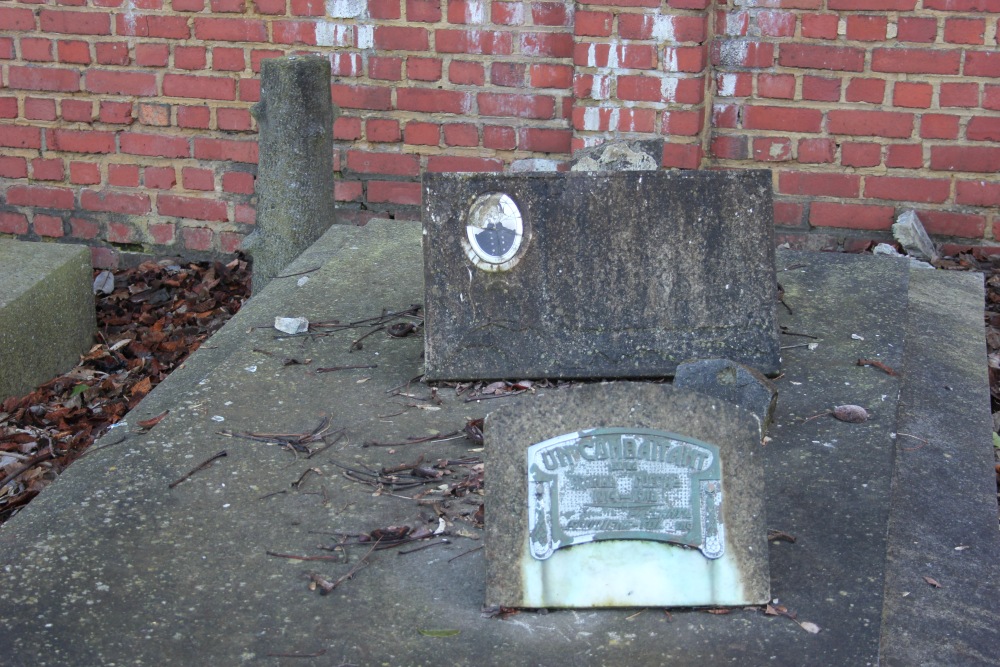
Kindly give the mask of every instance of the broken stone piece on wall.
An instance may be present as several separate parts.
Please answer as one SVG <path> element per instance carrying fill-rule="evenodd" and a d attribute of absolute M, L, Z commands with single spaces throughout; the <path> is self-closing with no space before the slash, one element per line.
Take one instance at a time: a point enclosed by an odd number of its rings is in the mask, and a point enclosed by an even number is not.
<path fill-rule="evenodd" d="M 916 258 L 932 262 L 940 258 L 935 246 L 927 234 L 915 211 L 907 210 L 898 217 L 896 223 L 892 225 L 892 232 L 894 237 L 904 248 L 909 255 Z"/>
<path fill-rule="evenodd" d="M 654 171 L 660 168 L 664 143 L 662 139 L 636 141 L 614 141 L 578 151 L 571 162 L 571 171 L 597 172 L 614 171 Z"/>

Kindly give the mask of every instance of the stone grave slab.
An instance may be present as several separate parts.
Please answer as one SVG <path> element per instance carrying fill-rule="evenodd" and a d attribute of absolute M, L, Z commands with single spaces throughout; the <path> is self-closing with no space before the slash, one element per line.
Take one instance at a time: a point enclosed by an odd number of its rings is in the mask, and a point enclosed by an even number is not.
<path fill-rule="evenodd" d="M 669 377 L 680 362 L 693 358 L 730 358 L 773 376 L 779 370 L 770 171 L 739 171 L 534 174 L 427 174 L 423 180 L 426 337 L 426 375 L 428 379 Z"/>
<path fill-rule="evenodd" d="M 510 607 L 664 607 L 762 604 L 770 600 L 759 421 L 751 414 L 722 400 L 661 384 L 614 382 L 587 385 L 541 396 L 530 402 L 493 411 L 486 420 L 486 511 L 487 605 Z"/>
<path fill-rule="evenodd" d="M 58 375 L 71 369 L 92 344 L 96 325 L 92 284 L 93 278 L 89 250 L 86 246 L 29 242 L 0 239 L 0 399 L 28 392 Z"/>
<path fill-rule="evenodd" d="M 429 387 L 414 379 L 422 370 L 420 337 L 370 336 L 352 353 L 358 330 L 288 339 L 267 328 L 277 315 L 349 322 L 420 302 L 420 224 L 375 220 L 364 227 L 337 226 L 285 271 L 295 277 L 274 280 L 182 367 L 146 397 L 124 426 L 112 431 L 0 531 L 0 652 L 16 667 L 83 665 L 457 665 L 747 665 L 995 664 L 1000 573 L 992 482 L 989 403 L 981 324 L 982 287 L 948 272 L 927 272 L 940 282 L 914 295 L 905 260 L 823 254 L 778 252 L 779 276 L 793 314 L 778 312 L 782 326 L 821 337 L 813 351 L 786 335 L 771 442 L 762 448 L 767 525 L 796 539 L 769 541 L 771 595 L 799 619 L 821 628 L 815 635 L 785 616 L 767 616 L 759 607 L 737 608 L 722 616 L 698 610 L 591 609 L 484 616 L 486 564 L 471 498 L 446 498 L 451 542 L 411 552 L 375 551 L 358 571 L 328 596 L 308 589 L 310 571 L 336 579 L 358 566 L 367 549 L 350 548 L 347 561 L 305 561 L 269 556 L 267 552 L 331 557 L 332 532 L 359 533 L 394 525 L 437 527 L 433 505 L 350 482 L 336 463 L 361 470 L 482 455 L 468 439 L 406 443 L 408 437 L 447 434 L 504 406 L 527 405 L 565 386 L 476 401 L 448 386 L 437 386 L 438 406 Z M 277 446 L 222 436 L 220 430 L 290 433 L 312 430 L 324 415 L 343 438 L 310 460 Z M 846 402 L 864 405 L 873 417 L 852 425 L 818 413 Z M 224 448 L 229 455 L 172 490 L 168 484 Z M 903 373 L 895 377 L 855 363 L 858 358 L 875 358 Z M 170 413 L 148 433 L 134 425 L 169 408 Z M 938 319 L 926 320 L 939 292 L 947 305 Z M 908 302 L 921 302 L 919 318 L 908 324 Z M 325 374 L 316 367 L 374 366 Z M 283 358 L 313 359 L 310 364 L 284 365 Z M 370 441 L 405 443 L 396 447 L 363 446 Z M 929 441 L 906 443 L 899 430 Z M 952 330 L 954 313 L 967 313 Z M 291 484 L 315 467 L 298 488 Z"/>

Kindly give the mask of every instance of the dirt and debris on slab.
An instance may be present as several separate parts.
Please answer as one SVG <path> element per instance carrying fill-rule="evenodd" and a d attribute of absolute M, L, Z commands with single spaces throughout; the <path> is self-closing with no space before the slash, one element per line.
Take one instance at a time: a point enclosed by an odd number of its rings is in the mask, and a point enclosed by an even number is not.
<path fill-rule="evenodd" d="M 0 405 L 0 522 L 7 520 L 84 453 L 94 440 L 123 419 L 148 393 L 238 311 L 249 296 L 250 269 L 246 260 L 240 256 L 227 262 L 146 261 L 136 267 L 112 272 L 95 272 L 96 344 L 82 356 L 78 366 L 26 395 L 6 399 Z M 152 429 L 164 414 L 137 424 L 142 429 Z"/>

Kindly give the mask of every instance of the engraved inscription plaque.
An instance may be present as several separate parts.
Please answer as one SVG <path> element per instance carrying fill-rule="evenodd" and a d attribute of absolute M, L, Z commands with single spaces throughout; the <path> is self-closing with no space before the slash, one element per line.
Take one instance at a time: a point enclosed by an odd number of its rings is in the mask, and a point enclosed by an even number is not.
<path fill-rule="evenodd" d="M 530 446 L 527 451 L 529 544 L 532 557 L 544 561 L 558 549 L 594 541 L 632 539 L 674 543 L 700 549 L 705 558 L 716 559 L 724 554 L 722 471 L 718 447 L 673 433 L 647 429 L 599 428 L 561 435 Z"/>

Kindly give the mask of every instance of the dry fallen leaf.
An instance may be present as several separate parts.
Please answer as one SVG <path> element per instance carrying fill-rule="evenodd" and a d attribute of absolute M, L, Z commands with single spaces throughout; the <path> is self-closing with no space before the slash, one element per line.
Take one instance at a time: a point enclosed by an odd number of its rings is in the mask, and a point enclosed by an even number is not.
<path fill-rule="evenodd" d="M 933 578 L 927 576 L 923 576 L 924 580 L 931 586 L 935 588 L 940 588 L 943 586 Z"/>
<path fill-rule="evenodd" d="M 814 623 L 810 622 L 799 622 L 800 627 L 810 633 L 815 634 L 820 632 L 820 627 Z"/>
<path fill-rule="evenodd" d="M 169 412 L 169 410 L 166 410 L 161 413 L 149 419 L 137 422 L 138 426 L 143 429 L 147 430 L 151 429 L 159 423 Z"/>
<path fill-rule="evenodd" d="M 857 405 L 848 404 L 844 405 L 836 406 L 833 410 L 834 417 L 842 421 L 852 423 L 861 423 L 867 421 L 869 415 L 865 408 Z"/>

